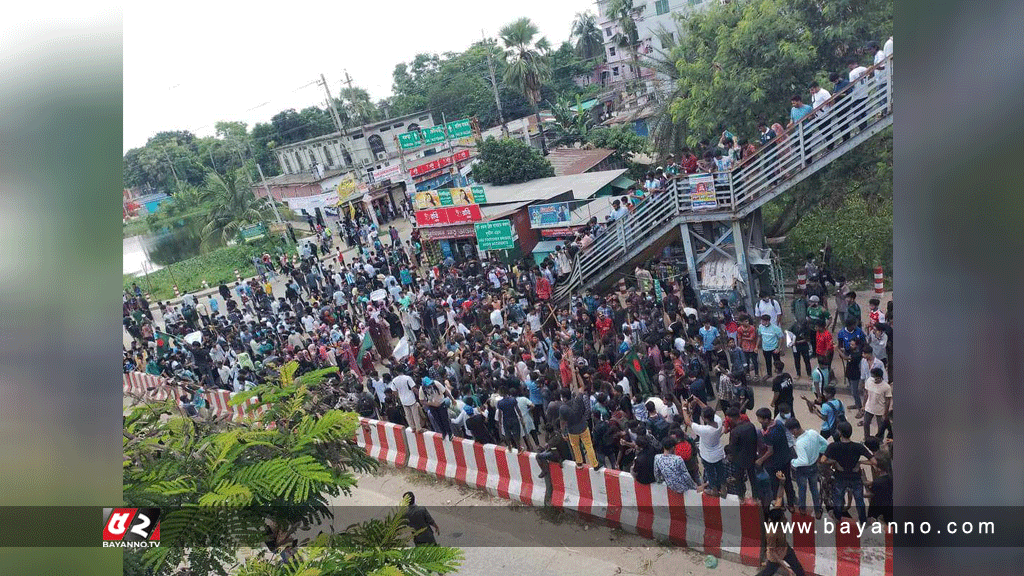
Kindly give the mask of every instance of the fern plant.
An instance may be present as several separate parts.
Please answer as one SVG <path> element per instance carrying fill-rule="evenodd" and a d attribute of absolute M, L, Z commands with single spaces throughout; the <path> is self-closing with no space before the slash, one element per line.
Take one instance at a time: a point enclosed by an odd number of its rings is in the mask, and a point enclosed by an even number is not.
<path fill-rule="evenodd" d="M 354 435 L 359 423 L 357 414 L 339 410 L 310 408 L 319 407 L 314 392 L 331 370 L 315 371 L 296 377 L 296 362 L 280 367 L 280 381 L 236 396 L 231 403 L 238 404 L 257 394 L 267 409 L 242 422 L 194 419 L 183 416 L 172 401 L 136 405 L 124 419 L 124 451 L 123 492 L 126 505 L 161 507 L 161 547 L 140 551 L 124 569 L 157 575 L 187 572 L 224 574 L 239 567 L 238 550 L 266 546 L 276 550 L 294 542 L 297 531 L 332 518 L 331 500 L 349 492 L 356 483 L 354 472 L 372 472 L 378 464 L 354 443 Z M 406 556 L 396 555 L 404 567 Z M 389 546 L 397 541 L 389 537 Z"/>

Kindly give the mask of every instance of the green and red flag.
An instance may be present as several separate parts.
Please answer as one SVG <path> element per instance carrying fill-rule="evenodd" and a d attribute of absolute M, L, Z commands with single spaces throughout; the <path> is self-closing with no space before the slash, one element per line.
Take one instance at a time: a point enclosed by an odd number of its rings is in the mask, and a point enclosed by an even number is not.
<path fill-rule="evenodd" d="M 367 351 L 373 346 L 373 342 L 369 332 L 369 329 L 363 333 L 361 344 L 357 354 L 356 362 L 360 362 Z"/>
<path fill-rule="evenodd" d="M 651 393 L 652 389 L 647 375 L 639 356 L 634 350 L 630 350 L 622 359 L 627 368 L 635 375 L 639 390 L 645 393 Z"/>

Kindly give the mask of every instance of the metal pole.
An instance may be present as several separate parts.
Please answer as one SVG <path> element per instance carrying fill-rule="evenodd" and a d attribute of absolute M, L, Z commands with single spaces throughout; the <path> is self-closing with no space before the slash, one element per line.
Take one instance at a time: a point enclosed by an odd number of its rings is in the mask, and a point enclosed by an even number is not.
<path fill-rule="evenodd" d="M 700 302 L 700 293 L 698 285 L 695 255 L 692 239 L 690 235 L 689 226 L 688 222 L 683 222 L 680 226 L 680 231 L 683 242 L 685 255 L 691 287 L 695 294 L 698 302 Z"/>
<path fill-rule="evenodd" d="M 491 53 L 489 44 L 487 50 L 487 58 L 491 83 L 493 92 L 502 129 L 503 138 L 507 139 L 509 138 L 509 134 L 506 122 L 503 114 L 503 110 L 496 84 L 495 76 Z M 486 37 L 483 30 L 481 30 L 482 36 L 486 42 Z"/>
<path fill-rule="evenodd" d="M 276 201 L 272 195 L 266 182 L 261 167 L 257 161 L 255 162 L 261 181 L 261 183 L 264 188 L 265 192 L 273 210 L 277 223 L 280 224 L 283 222 L 276 205 Z M 287 231 L 284 232 L 286 243 L 291 243 Z"/>
<path fill-rule="evenodd" d="M 804 141 L 804 125 L 802 121 L 798 123 L 798 140 L 800 152 L 801 166 L 801 170 L 806 164 L 806 153 Z"/>
<path fill-rule="evenodd" d="M 737 266 L 743 281 L 746 285 L 748 313 L 753 315 L 755 297 L 753 287 L 750 276 L 746 253 L 746 249 L 743 239 L 741 221 L 735 219 L 732 223 L 733 237 Z"/>

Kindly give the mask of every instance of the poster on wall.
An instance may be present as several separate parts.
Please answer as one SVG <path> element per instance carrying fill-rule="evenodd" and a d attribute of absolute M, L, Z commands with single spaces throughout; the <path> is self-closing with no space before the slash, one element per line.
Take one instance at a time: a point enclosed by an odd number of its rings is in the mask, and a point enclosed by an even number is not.
<path fill-rule="evenodd" d="M 528 207 L 531 228 L 558 227 L 563 227 L 571 220 L 571 213 L 568 202 L 561 202 L 559 203 L 545 204 Z"/>
<path fill-rule="evenodd" d="M 423 210 L 442 207 L 465 206 L 476 204 L 476 196 L 470 188 L 443 188 L 432 190 L 419 191 L 415 195 L 414 205 L 417 210 Z"/>
<path fill-rule="evenodd" d="M 712 209 L 717 207 L 717 201 L 715 191 L 714 177 L 709 174 L 703 174 L 701 175 L 694 175 L 689 177 L 691 202 L 691 208 L 695 210 L 700 209 Z"/>

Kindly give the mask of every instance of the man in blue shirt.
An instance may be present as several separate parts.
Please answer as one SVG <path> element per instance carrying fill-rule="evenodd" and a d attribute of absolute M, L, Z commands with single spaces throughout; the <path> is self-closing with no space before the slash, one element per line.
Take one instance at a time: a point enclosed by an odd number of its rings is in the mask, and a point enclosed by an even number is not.
<path fill-rule="evenodd" d="M 781 361 L 780 354 L 784 340 L 784 333 L 778 325 L 771 323 L 771 315 L 765 314 L 761 316 L 762 323 L 757 327 L 758 340 L 765 359 L 767 376 L 772 377 L 772 369 L 776 362 Z"/>
<path fill-rule="evenodd" d="M 836 338 L 840 348 L 841 356 L 844 360 L 848 360 L 848 355 L 854 343 L 862 347 L 866 344 L 867 340 L 866 335 L 861 328 L 857 326 L 857 320 L 848 317 L 845 327 L 836 334 Z"/>
<path fill-rule="evenodd" d="M 812 111 L 812 106 L 808 104 L 804 104 L 800 95 L 794 95 L 791 99 L 791 109 L 790 113 L 791 119 L 789 126 L 791 127 Z"/>

